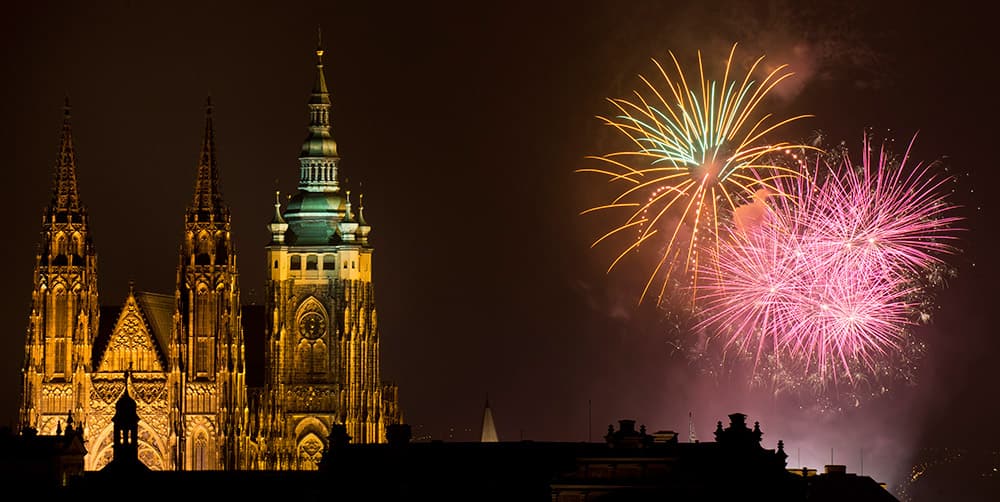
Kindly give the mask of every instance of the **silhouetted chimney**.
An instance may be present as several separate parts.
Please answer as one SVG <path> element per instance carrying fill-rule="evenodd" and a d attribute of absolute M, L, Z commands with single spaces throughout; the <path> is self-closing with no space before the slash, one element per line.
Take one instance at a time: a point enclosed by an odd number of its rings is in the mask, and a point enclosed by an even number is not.
<path fill-rule="evenodd" d="M 623 419 L 619 421 L 619 430 L 616 432 L 611 424 L 608 428 L 608 434 L 604 437 L 610 447 L 643 447 L 651 445 L 654 440 L 653 436 L 648 435 L 644 425 L 641 426 L 639 431 L 635 431 L 635 420 L 627 419 Z"/>
<path fill-rule="evenodd" d="M 825 465 L 824 473 L 832 475 L 846 475 L 846 465 L 833 464 L 835 465 Z"/>

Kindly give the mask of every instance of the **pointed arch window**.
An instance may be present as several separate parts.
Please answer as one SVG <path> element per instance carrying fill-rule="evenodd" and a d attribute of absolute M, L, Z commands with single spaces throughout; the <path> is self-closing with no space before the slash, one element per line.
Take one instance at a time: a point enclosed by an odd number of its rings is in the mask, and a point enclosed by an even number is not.
<path fill-rule="evenodd" d="M 68 360 L 67 349 L 72 335 L 71 330 L 71 298 L 67 291 L 61 286 L 56 288 L 50 298 L 51 306 L 49 322 L 49 331 L 51 338 L 51 370 L 54 375 L 61 376 L 67 374 Z"/>
<path fill-rule="evenodd" d="M 66 237 L 63 233 L 59 233 L 55 238 L 54 253 L 57 255 L 63 255 L 67 254 L 67 241 Z"/>
<path fill-rule="evenodd" d="M 204 470 L 208 469 L 208 461 L 207 457 L 208 453 L 208 441 L 204 431 L 200 431 L 193 445 L 193 470 Z"/>
<path fill-rule="evenodd" d="M 58 338 L 54 340 L 54 364 L 53 373 L 56 375 L 60 375 L 64 376 L 66 373 L 66 352 L 67 344 L 65 338 Z"/>
<path fill-rule="evenodd" d="M 67 254 L 72 255 L 79 256 L 83 256 L 83 241 L 81 233 L 77 232 L 74 232 L 68 244 Z"/>
<path fill-rule="evenodd" d="M 67 254 L 67 237 L 61 232 L 56 235 L 51 249 L 52 257 L 52 265 L 58 265 L 56 266 L 66 265 L 68 261 Z"/>
<path fill-rule="evenodd" d="M 315 374 L 325 374 L 328 369 L 328 349 L 326 343 L 321 339 L 314 342 L 313 341 L 310 353 L 309 368 L 310 373 Z"/>
<path fill-rule="evenodd" d="M 220 235 L 218 238 L 219 240 L 216 245 L 215 254 L 215 264 L 219 265 L 223 265 L 227 263 L 228 259 L 228 251 L 226 243 L 223 237 Z"/>
<path fill-rule="evenodd" d="M 301 470 L 317 470 L 320 461 L 322 457 L 322 453 L 324 446 L 323 441 L 315 434 L 310 432 L 299 442 L 298 449 L 298 468 Z"/>
<path fill-rule="evenodd" d="M 299 306 L 296 316 L 296 329 L 299 339 L 296 355 L 295 365 L 300 375 L 307 380 L 316 378 L 326 373 L 329 369 L 329 346 L 326 341 L 329 330 L 329 319 L 323 304 L 313 297 L 309 297 Z"/>
<path fill-rule="evenodd" d="M 211 242 L 208 233 L 203 231 L 198 234 L 196 243 L 195 244 L 195 264 L 200 265 L 205 265 L 210 264 L 210 252 Z"/>
<path fill-rule="evenodd" d="M 217 317 L 215 310 L 215 297 L 205 284 L 201 284 L 198 289 L 195 302 L 195 308 L 193 313 L 194 335 L 194 368 L 197 376 L 208 376 L 212 365 L 212 343 L 215 332 L 215 325 Z"/>

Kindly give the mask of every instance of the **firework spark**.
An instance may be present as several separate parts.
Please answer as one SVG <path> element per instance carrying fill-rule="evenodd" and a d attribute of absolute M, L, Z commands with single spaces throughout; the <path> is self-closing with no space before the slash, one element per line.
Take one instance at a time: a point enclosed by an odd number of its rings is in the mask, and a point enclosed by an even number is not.
<path fill-rule="evenodd" d="M 918 309 L 924 285 L 915 278 L 932 273 L 956 248 L 958 218 L 945 197 L 947 178 L 934 176 L 929 165 L 906 166 L 910 148 L 897 164 L 884 147 L 874 155 L 868 138 L 864 139 L 861 165 L 855 165 L 846 154 L 841 165 L 829 166 L 817 160 L 817 181 L 804 178 L 779 180 L 779 191 L 757 197 L 755 204 L 765 207 L 759 220 L 729 227 L 702 272 L 701 319 L 697 327 L 717 333 L 724 351 L 752 358 L 755 364 L 792 366 L 815 376 L 820 385 L 854 379 L 881 366 L 883 361 L 911 344 L 909 328 L 919 320 Z"/>
<path fill-rule="evenodd" d="M 662 280 L 657 298 L 661 303 L 672 275 L 681 271 L 688 287 L 695 283 L 698 259 L 704 248 L 715 246 L 720 223 L 759 188 L 773 188 L 779 179 L 800 175 L 796 170 L 768 162 L 771 154 L 789 148 L 802 146 L 783 142 L 768 142 L 766 136 L 807 114 L 772 122 L 770 114 L 758 112 L 758 107 L 770 91 L 793 75 L 784 65 L 776 67 L 759 83 L 752 78 L 764 57 L 759 57 L 742 78 L 730 79 L 735 45 L 725 63 L 721 80 L 707 79 L 702 56 L 698 51 L 698 77 L 693 88 L 674 54 L 669 53 L 677 76 L 672 76 L 658 61 L 653 60 L 665 84 L 663 90 L 642 75 L 645 91 L 634 91 L 636 101 L 609 99 L 617 113 L 613 118 L 597 117 L 628 138 L 630 149 L 587 158 L 599 160 L 602 167 L 581 169 L 576 172 L 596 173 L 608 177 L 608 182 L 622 187 L 609 203 L 589 208 L 581 214 L 599 211 L 621 211 L 625 219 L 593 243 L 592 247 L 613 237 L 625 240 L 623 248 L 607 269 L 609 273 L 628 253 L 644 245 L 658 249 L 657 261 L 640 296 L 641 303 L 658 277 Z"/>

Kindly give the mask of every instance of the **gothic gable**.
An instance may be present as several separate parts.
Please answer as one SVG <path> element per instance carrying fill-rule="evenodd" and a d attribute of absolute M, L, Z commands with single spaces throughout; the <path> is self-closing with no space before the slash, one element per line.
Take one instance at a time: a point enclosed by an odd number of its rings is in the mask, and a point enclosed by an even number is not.
<path fill-rule="evenodd" d="M 166 368 L 165 350 L 161 345 L 151 323 L 141 307 L 134 294 L 130 293 L 116 320 L 96 365 L 96 371 L 100 373 L 119 373 L 129 369 L 140 372 L 164 372 Z"/>

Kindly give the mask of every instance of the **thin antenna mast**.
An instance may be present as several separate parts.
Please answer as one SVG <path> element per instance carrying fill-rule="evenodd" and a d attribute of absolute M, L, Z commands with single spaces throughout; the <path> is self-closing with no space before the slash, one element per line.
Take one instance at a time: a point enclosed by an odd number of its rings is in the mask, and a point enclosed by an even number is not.
<path fill-rule="evenodd" d="M 694 427 L 693 420 L 693 415 L 691 411 L 689 411 L 689 442 L 696 443 L 697 439 Z"/>

